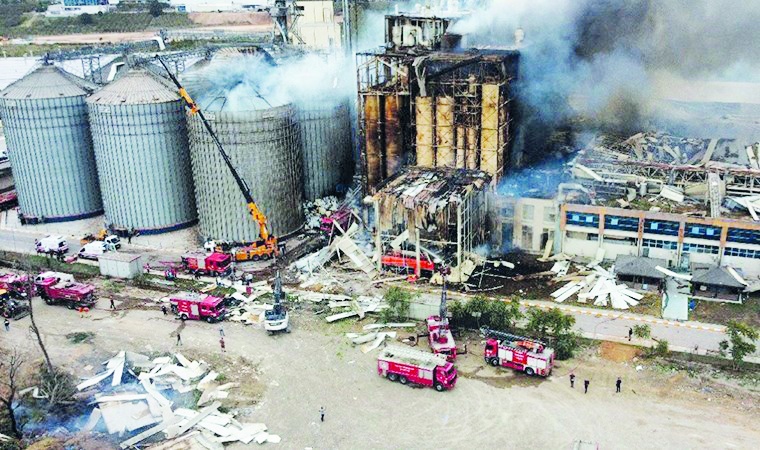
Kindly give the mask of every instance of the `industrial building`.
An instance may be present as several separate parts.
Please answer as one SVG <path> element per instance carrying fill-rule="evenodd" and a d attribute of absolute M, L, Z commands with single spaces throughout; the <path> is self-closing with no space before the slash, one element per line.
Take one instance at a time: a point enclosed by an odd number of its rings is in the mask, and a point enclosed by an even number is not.
<path fill-rule="evenodd" d="M 509 169 L 519 164 L 520 156 L 511 154 L 511 136 L 513 109 L 509 85 L 517 76 L 519 52 L 512 49 L 473 49 L 464 51 L 458 46 L 463 36 L 445 33 L 451 21 L 445 18 L 396 15 L 386 17 L 385 39 L 388 44 L 384 51 L 358 53 L 357 58 L 357 77 L 359 89 L 359 125 L 361 133 L 362 161 L 365 170 L 367 187 L 371 192 L 383 180 L 392 176 L 405 166 L 465 168 L 487 172 L 496 183 Z"/>

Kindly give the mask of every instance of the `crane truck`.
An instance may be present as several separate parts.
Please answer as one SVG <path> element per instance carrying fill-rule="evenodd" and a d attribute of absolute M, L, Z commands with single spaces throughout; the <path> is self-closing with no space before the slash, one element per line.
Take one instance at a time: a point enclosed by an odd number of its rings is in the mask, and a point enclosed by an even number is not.
<path fill-rule="evenodd" d="M 270 233 L 266 216 L 259 208 L 253 198 L 250 188 L 234 167 L 229 156 L 225 150 L 221 142 L 199 107 L 160 57 L 156 55 L 155 57 L 163 67 L 171 80 L 175 85 L 181 98 L 185 101 L 191 115 L 197 114 L 213 141 L 236 182 L 245 199 L 249 211 L 253 219 L 257 222 L 259 229 L 259 239 L 248 246 L 242 247 L 233 252 L 234 260 L 241 261 L 268 259 L 281 255 L 282 249 L 278 242 L 277 237 Z"/>
<path fill-rule="evenodd" d="M 427 317 L 426 324 L 429 335 L 429 344 L 433 352 L 438 355 L 443 355 L 450 361 L 455 361 L 457 356 L 457 347 L 450 329 L 448 320 L 447 301 L 447 286 L 444 272 L 444 282 L 442 292 L 439 315 Z"/>
<path fill-rule="evenodd" d="M 274 298 L 274 304 L 272 309 L 265 312 L 265 318 L 264 327 L 270 335 L 276 333 L 274 332 L 283 331 L 289 334 L 289 315 L 287 310 L 283 303 L 285 295 L 282 289 L 282 283 L 279 270 L 276 275 L 273 292 Z"/>
<path fill-rule="evenodd" d="M 546 377 L 550 375 L 554 364 L 554 350 L 548 347 L 544 342 L 526 337 L 488 329 L 484 327 L 480 332 L 487 338 L 484 353 L 485 362 L 495 367 L 508 367 L 518 371 L 521 371 L 530 376 L 537 375 Z"/>

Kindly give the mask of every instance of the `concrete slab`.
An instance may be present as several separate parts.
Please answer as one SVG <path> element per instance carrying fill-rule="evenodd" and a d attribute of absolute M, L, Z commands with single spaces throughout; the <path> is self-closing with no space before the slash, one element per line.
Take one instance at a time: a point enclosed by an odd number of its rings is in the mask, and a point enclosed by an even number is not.
<path fill-rule="evenodd" d="M 677 282 L 673 278 L 668 278 L 666 281 L 666 287 L 662 302 L 663 306 L 662 316 L 664 319 L 673 320 L 684 321 L 688 320 L 688 288 L 680 289 Z"/>

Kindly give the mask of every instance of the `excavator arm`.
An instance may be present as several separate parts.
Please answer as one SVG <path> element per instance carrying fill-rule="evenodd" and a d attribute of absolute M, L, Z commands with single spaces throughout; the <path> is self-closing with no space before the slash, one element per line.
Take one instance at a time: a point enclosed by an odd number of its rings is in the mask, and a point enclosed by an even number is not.
<path fill-rule="evenodd" d="M 197 114 L 217 147 L 226 165 L 232 174 L 245 199 L 250 213 L 259 226 L 259 233 L 260 237 L 263 241 L 267 241 L 270 237 L 266 216 L 258 207 L 254 200 L 249 187 L 245 181 L 240 176 L 231 161 L 221 142 L 202 112 L 186 90 L 179 81 L 169 69 L 165 62 L 157 55 L 155 57 L 163 67 L 171 80 L 176 85 L 179 95 L 185 102 L 190 111 L 193 115 Z"/>

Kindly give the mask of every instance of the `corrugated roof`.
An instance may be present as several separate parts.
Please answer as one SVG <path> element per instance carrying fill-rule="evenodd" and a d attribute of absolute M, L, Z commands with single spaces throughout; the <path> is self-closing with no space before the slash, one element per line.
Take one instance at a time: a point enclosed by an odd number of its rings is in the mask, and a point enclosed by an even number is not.
<path fill-rule="evenodd" d="M 615 261 L 615 273 L 618 275 L 637 276 L 658 279 L 664 279 L 665 275 L 656 269 L 656 266 L 667 267 L 667 263 L 664 259 L 643 257 L 624 255 L 618 255 Z"/>
<path fill-rule="evenodd" d="M 144 70 L 131 70 L 123 76 L 99 90 L 87 99 L 88 103 L 108 105 L 135 104 L 163 103 L 177 101 L 179 97 L 178 92 L 163 79 L 151 74 Z"/>
<path fill-rule="evenodd" d="M 86 96 L 95 90 L 96 86 L 67 72 L 60 68 L 52 65 L 42 65 L 24 77 L 11 84 L 0 93 L 0 99 L 41 99 L 67 97 Z"/>
<path fill-rule="evenodd" d="M 736 279 L 725 267 L 713 266 L 714 267 L 694 268 L 693 271 L 692 283 L 722 286 L 736 288 L 744 288 L 745 286 Z"/>

